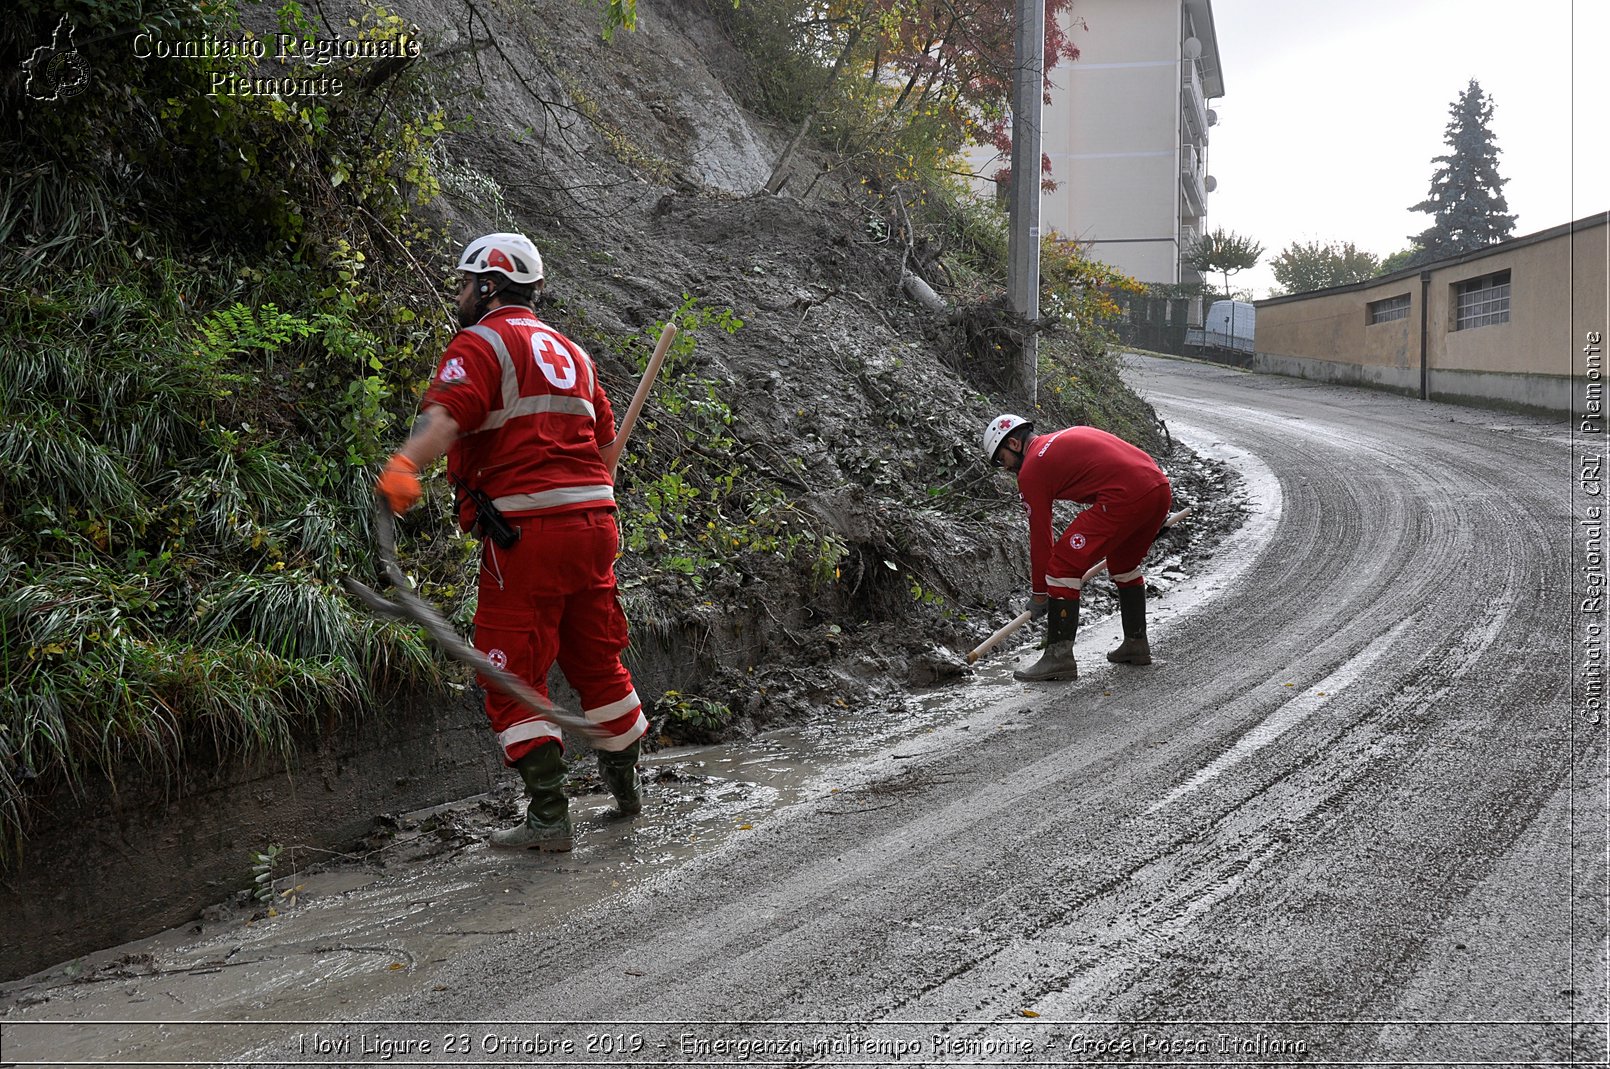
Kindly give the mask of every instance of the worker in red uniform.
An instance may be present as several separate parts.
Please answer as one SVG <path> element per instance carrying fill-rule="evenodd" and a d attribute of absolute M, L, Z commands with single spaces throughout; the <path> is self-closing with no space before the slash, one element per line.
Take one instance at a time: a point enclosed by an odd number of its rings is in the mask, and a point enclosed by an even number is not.
<path fill-rule="evenodd" d="M 524 235 L 499 233 L 471 241 L 456 264 L 462 280 L 456 301 L 462 330 L 450 341 L 421 404 L 422 416 L 378 480 L 377 491 L 399 515 L 421 498 L 419 473 L 445 452 L 460 524 L 483 539 L 473 644 L 495 665 L 519 676 L 546 696 L 548 671 L 556 661 L 579 696 L 585 715 L 604 735 L 595 741 L 602 777 L 624 816 L 641 810 L 637 759 L 647 724 L 630 675 L 620 659 L 629 638 L 612 571 L 618 544 L 612 474 L 617 451 L 613 413 L 592 361 L 581 347 L 538 319 L 531 306 L 544 281 L 542 258 Z M 567 852 L 573 845 L 559 728 L 483 681 L 487 713 L 508 765 L 518 770 L 530 799 L 521 825 L 492 834 L 492 846 Z"/>
<path fill-rule="evenodd" d="M 1004 413 L 985 426 L 982 445 L 987 461 L 1015 473 L 1030 527 L 1031 595 L 1029 609 L 1035 617 L 1048 616 L 1046 648 L 1037 664 L 1013 673 L 1019 681 L 1076 680 L 1077 664 L 1073 653 L 1083 575 L 1104 558 L 1117 588 L 1125 640 L 1108 655 L 1109 662 L 1149 666 L 1151 659 L 1145 621 L 1145 582 L 1140 566 L 1170 512 L 1171 483 L 1149 454 L 1111 434 L 1091 427 L 1075 427 L 1036 436 L 1031 423 L 1019 416 Z M 1052 503 L 1059 500 L 1088 504 L 1053 542 Z"/>

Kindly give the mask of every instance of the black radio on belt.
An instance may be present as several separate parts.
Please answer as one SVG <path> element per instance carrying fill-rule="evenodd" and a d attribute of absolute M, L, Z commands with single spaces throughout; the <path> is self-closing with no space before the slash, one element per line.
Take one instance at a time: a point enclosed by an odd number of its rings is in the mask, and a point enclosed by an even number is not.
<path fill-rule="evenodd" d="M 520 540 L 521 530 L 510 523 L 485 492 L 459 484 L 459 488 L 474 505 L 476 517 L 472 530 L 484 540 L 490 540 L 500 548 L 509 549 Z"/>

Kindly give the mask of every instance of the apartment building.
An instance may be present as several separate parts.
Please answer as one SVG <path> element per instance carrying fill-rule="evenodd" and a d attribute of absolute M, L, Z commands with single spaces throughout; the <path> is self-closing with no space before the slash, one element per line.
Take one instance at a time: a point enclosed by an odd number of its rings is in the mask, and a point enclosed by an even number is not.
<path fill-rule="evenodd" d="M 1225 92 L 1210 0 L 1075 0 L 1065 28 L 1081 52 L 1080 59 L 1052 71 L 1053 89 L 1043 115 L 1043 151 L 1049 156 L 1057 189 L 1043 195 L 1040 226 L 1090 245 L 1092 256 L 1144 282 L 1172 283 L 1201 281 L 1197 273 L 1182 265 L 1179 258 L 1203 232 L 1213 181 L 1207 171 L 1208 148 L 1215 117 L 1208 103 Z"/>

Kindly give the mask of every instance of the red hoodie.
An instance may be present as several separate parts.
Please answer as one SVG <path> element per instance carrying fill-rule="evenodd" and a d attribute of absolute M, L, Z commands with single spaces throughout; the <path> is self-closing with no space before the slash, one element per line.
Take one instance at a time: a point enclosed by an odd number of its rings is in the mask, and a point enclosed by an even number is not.
<path fill-rule="evenodd" d="M 1081 426 L 1035 436 L 1029 441 L 1016 479 L 1030 523 L 1031 591 L 1046 591 L 1045 572 L 1054 542 L 1052 502 L 1059 500 L 1106 506 L 1114 513 L 1169 482 L 1150 454 L 1103 430 Z"/>

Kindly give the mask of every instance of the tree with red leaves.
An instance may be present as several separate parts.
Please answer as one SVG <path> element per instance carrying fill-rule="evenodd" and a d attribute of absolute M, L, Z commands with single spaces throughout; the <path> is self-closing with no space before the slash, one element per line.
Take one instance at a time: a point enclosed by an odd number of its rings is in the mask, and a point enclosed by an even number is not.
<path fill-rule="evenodd" d="M 1015 0 L 803 0 L 788 18 L 797 56 L 828 72 L 813 97 L 818 102 L 801 118 L 799 135 L 779 161 L 767 189 L 778 189 L 794 146 L 817 117 L 836 111 L 839 148 L 870 162 L 868 170 L 882 182 L 911 179 L 918 169 L 952 157 L 969 145 L 991 145 L 1009 154 L 1015 15 Z M 1044 59 L 1047 90 L 1054 67 L 1079 55 L 1061 23 L 1073 0 L 1046 0 L 1047 35 Z"/>
<path fill-rule="evenodd" d="M 960 130 L 963 142 L 990 144 L 1009 156 L 1011 145 L 1010 121 L 1016 4 L 1011 0 L 873 0 L 870 10 L 881 32 L 868 77 L 880 83 L 893 74 L 899 78 L 900 90 L 890 106 L 892 111 L 915 111 L 933 105 Z M 1071 9 L 1071 0 L 1045 0 L 1047 33 L 1043 60 L 1048 103 L 1051 71 L 1060 63 L 1075 61 L 1080 53 L 1062 27 L 1062 17 Z"/>

